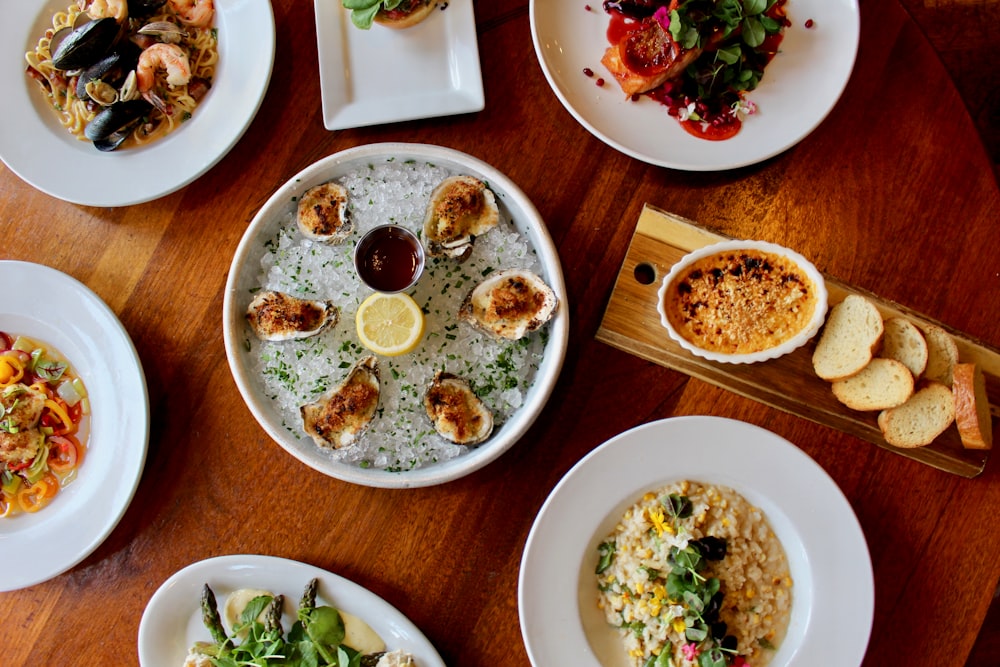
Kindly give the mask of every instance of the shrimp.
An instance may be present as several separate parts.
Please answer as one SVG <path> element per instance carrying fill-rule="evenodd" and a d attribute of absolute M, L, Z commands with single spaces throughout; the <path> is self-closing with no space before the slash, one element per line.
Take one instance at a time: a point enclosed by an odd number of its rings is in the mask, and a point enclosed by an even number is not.
<path fill-rule="evenodd" d="M 128 5 L 127 0 L 77 0 L 77 5 L 81 10 L 85 10 L 90 18 L 96 20 L 109 17 L 113 18 L 120 23 L 126 19 L 128 15 Z"/>
<path fill-rule="evenodd" d="M 183 23 L 196 27 L 206 27 L 210 25 L 214 16 L 214 0 L 167 0 L 170 6 Z"/>
<path fill-rule="evenodd" d="M 157 43 L 143 50 L 140 56 L 135 70 L 137 87 L 143 97 L 161 111 L 166 112 L 166 105 L 162 98 L 157 94 L 156 87 L 157 74 L 161 70 L 165 70 L 166 74 L 165 83 L 171 87 L 184 86 L 191 80 L 192 75 L 187 53 L 175 44 Z"/>

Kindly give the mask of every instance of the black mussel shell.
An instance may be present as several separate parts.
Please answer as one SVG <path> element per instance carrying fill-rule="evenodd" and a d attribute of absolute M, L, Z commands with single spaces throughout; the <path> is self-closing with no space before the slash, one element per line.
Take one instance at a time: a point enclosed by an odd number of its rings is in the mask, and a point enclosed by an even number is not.
<path fill-rule="evenodd" d="M 96 143 L 106 140 L 119 131 L 127 128 L 151 111 L 152 105 L 143 99 L 137 99 L 124 102 L 118 102 L 102 110 L 89 122 L 84 131 L 86 138 Z"/>
<path fill-rule="evenodd" d="M 110 52 L 120 32 L 120 25 L 112 18 L 104 18 L 96 21 L 90 21 L 77 28 L 60 43 L 56 51 L 52 56 L 53 67 L 60 70 L 69 70 L 86 68 L 97 62 Z"/>
<path fill-rule="evenodd" d="M 128 13 L 130 17 L 142 17 L 149 16 L 155 13 L 165 4 L 166 0 L 128 0 Z"/>
<path fill-rule="evenodd" d="M 94 64 L 86 68 L 77 78 L 76 97 L 87 100 L 86 85 L 95 80 L 103 80 L 117 88 L 130 71 L 135 69 L 142 49 L 130 40 L 122 43 L 117 49 Z"/>

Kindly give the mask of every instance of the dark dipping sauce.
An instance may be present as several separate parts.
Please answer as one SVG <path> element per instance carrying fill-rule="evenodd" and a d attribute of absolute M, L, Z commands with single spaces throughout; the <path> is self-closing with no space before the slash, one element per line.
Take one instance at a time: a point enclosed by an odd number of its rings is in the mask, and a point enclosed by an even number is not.
<path fill-rule="evenodd" d="M 387 293 L 399 292 L 409 288 L 416 282 L 423 270 L 424 264 L 424 251 L 419 239 L 407 229 L 396 225 L 383 225 L 373 229 L 363 236 L 356 247 L 354 261 L 359 278 L 367 285 L 377 291 Z"/>

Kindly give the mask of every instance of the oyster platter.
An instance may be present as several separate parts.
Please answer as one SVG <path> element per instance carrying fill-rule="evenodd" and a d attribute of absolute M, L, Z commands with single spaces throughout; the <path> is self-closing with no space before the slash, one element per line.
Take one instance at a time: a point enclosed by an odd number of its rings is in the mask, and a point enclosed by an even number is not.
<path fill-rule="evenodd" d="M 556 250 L 539 215 L 516 185 L 485 163 L 451 149 L 417 144 L 371 144 L 328 156 L 292 178 L 264 205 L 248 229 L 233 260 L 225 302 L 225 343 L 234 378 L 251 412 L 272 439 L 305 464 L 339 479 L 372 486 L 410 487 L 441 483 L 476 470 L 501 454 L 520 438 L 544 406 L 561 368 L 568 337 L 565 288 Z M 390 227 L 392 244 L 413 252 L 412 268 L 394 286 L 374 288 L 362 266 L 400 263 L 361 257 L 373 232 Z M 409 310 L 411 338 L 393 347 L 381 346 L 369 336 L 368 317 L 383 307 L 398 307 L 391 320 L 400 323 Z M 420 239 L 410 247 L 404 237 Z"/>
<path fill-rule="evenodd" d="M 852 410 L 840 402 L 831 391 L 830 383 L 817 376 L 811 360 L 816 340 L 784 356 L 761 363 L 740 365 L 714 362 L 691 354 L 670 338 L 659 322 L 657 290 L 672 266 L 690 251 L 727 239 L 691 221 L 648 205 L 642 210 L 596 337 L 604 343 L 784 411 L 839 430 L 944 471 L 971 478 L 983 471 L 990 451 L 963 447 L 958 431 L 953 425 L 927 446 L 900 448 L 887 443 L 877 422 L 877 413 Z M 860 295 L 872 301 L 885 318 L 904 317 L 920 326 L 935 326 L 946 330 L 955 341 L 960 361 L 973 362 L 982 370 L 992 421 L 1000 414 L 1000 352 L 926 316 L 825 275 L 831 308 L 849 295 Z"/>

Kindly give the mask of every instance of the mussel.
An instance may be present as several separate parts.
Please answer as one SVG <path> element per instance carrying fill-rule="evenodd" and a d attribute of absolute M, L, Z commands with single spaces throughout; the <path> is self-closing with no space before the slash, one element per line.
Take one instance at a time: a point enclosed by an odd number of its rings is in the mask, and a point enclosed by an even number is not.
<path fill-rule="evenodd" d="M 118 148 L 128 136 L 131 131 L 152 109 L 152 105 L 143 99 L 120 101 L 106 107 L 89 122 L 84 131 L 85 136 L 94 143 L 95 147 L 102 151 L 112 151 Z"/>
<path fill-rule="evenodd" d="M 141 35 L 152 37 L 163 43 L 171 43 L 176 44 L 180 42 L 189 35 L 182 27 L 175 23 L 170 21 L 155 21 L 147 24 L 141 27 L 137 32 Z"/>
<path fill-rule="evenodd" d="M 82 71 L 77 80 L 76 94 L 78 98 L 85 100 L 89 98 L 104 106 L 109 105 L 119 99 L 118 90 L 122 85 L 129 73 L 134 70 L 141 52 L 141 48 L 131 42 L 125 42 L 117 49 Z"/>
<path fill-rule="evenodd" d="M 155 13 L 165 4 L 166 0 L 128 0 L 127 4 L 129 17 L 144 17 L 149 16 Z"/>
<path fill-rule="evenodd" d="M 120 25 L 112 18 L 104 18 L 94 21 L 89 21 L 74 30 L 60 42 L 56 50 L 52 55 L 52 66 L 60 70 L 69 70 L 86 68 L 98 62 L 111 51 L 120 33 Z"/>

